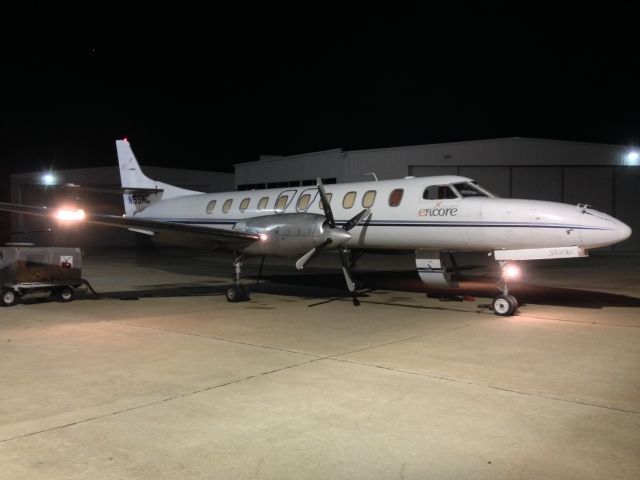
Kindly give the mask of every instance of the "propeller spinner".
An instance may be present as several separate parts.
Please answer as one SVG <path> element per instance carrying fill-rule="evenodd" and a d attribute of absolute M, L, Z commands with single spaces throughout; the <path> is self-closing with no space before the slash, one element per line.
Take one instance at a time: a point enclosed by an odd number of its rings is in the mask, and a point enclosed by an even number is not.
<path fill-rule="evenodd" d="M 296 263 L 296 268 L 300 270 L 310 261 L 330 245 L 335 244 L 338 248 L 343 272 L 348 290 L 353 293 L 356 289 L 356 285 L 351 276 L 350 265 L 347 249 L 339 247 L 349 240 L 352 236 L 347 232 L 359 224 L 359 222 L 370 214 L 370 209 L 366 208 L 345 223 L 343 227 L 337 228 L 333 214 L 324 187 L 320 178 L 317 178 L 317 186 L 325 216 L 327 220 L 327 227 L 326 238 L 322 243 L 315 247 L 298 259 Z"/>

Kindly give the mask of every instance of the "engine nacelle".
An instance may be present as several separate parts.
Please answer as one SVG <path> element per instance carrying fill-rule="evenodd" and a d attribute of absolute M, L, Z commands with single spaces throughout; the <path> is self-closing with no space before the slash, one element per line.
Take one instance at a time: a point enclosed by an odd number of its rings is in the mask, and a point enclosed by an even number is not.
<path fill-rule="evenodd" d="M 307 213 L 292 213 L 290 214 L 281 214 L 256 217 L 237 222 L 233 229 L 260 235 L 261 239 L 253 243 L 243 250 L 244 254 L 256 256 L 269 255 L 287 257 L 301 255 L 324 242 L 330 230 L 324 226 L 326 220 L 323 215 Z"/>

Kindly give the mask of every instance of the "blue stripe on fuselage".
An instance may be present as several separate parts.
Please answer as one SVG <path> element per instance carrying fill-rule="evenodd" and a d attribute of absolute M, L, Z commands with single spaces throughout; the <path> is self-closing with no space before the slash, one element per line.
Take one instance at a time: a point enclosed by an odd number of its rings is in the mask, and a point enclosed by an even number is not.
<path fill-rule="evenodd" d="M 476 222 L 454 221 L 415 221 L 393 220 L 374 220 L 364 223 L 359 226 L 375 227 L 389 227 L 393 226 L 412 227 L 475 227 L 504 228 L 542 228 L 561 229 L 584 230 L 611 230 L 603 227 L 597 227 L 565 224 L 513 222 Z M 246 219 L 214 220 L 190 219 L 172 219 L 146 218 L 136 217 L 146 220 L 202 226 L 229 225 L 234 225 L 238 222 Z M 335 225 L 342 226 L 348 222 L 337 220 Z"/>

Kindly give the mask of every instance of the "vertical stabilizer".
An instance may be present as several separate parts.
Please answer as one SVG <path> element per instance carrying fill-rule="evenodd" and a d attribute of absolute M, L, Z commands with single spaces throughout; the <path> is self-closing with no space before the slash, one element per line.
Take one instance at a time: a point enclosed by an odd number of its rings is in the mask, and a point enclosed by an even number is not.
<path fill-rule="evenodd" d="M 144 174 L 134 154 L 128 141 L 126 140 L 116 140 L 116 146 L 122 187 L 134 190 L 137 189 L 157 189 L 159 193 L 128 193 L 124 195 L 124 204 L 126 215 L 133 215 L 159 200 L 202 193 L 181 188 L 175 186 L 151 179 Z"/>

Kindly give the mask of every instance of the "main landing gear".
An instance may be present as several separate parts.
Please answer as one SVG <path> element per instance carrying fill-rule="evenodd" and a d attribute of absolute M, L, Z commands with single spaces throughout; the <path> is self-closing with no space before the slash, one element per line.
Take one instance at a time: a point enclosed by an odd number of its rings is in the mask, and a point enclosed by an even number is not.
<path fill-rule="evenodd" d="M 502 261 L 500 263 L 502 274 L 501 279 L 497 284 L 497 288 L 502 292 L 494 298 L 492 302 L 492 308 L 495 314 L 501 316 L 512 316 L 517 311 L 519 304 L 515 296 L 509 294 L 508 285 L 508 280 L 514 279 L 519 276 L 519 269 L 515 264 Z"/>
<path fill-rule="evenodd" d="M 247 258 L 242 255 L 240 255 L 235 257 L 233 262 L 234 270 L 232 275 L 233 285 L 229 286 L 226 292 L 226 299 L 230 302 L 238 302 L 250 300 L 250 292 L 247 286 L 240 282 L 241 270 L 242 262 Z"/>

